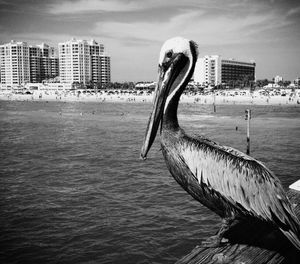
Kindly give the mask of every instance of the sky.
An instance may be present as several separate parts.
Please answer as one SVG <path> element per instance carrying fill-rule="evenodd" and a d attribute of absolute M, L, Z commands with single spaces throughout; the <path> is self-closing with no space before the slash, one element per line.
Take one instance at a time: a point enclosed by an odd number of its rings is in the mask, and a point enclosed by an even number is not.
<path fill-rule="evenodd" d="M 193 40 L 198 43 L 200 57 L 207 55 L 221 55 L 224 59 L 233 58 L 244 61 L 254 60 L 256 64 L 256 79 L 266 78 L 271 79 L 277 75 L 281 76 L 286 80 L 293 80 L 300 75 L 300 0 L 164 0 L 0 0 L 0 44 L 7 43 L 11 40 L 24 41 L 31 45 L 46 43 L 57 48 L 58 43 L 67 41 L 73 37 L 88 40 L 93 39 L 105 45 L 106 51 L 111 55 L 111 73 L 113 82 L 136 81 L 156 81 L 158 60 L 160 49 L 165 40 L 178 35 Z"/>

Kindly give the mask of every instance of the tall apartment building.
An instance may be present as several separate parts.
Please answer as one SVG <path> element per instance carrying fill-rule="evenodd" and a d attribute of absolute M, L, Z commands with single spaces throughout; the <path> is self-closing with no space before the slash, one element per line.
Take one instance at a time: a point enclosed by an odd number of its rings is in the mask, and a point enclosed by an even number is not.
<path fill-rule="evenodd" d="M 25 42 L 17 42 L 12 40 L 11 42 L 6 44 L 0 45 L 0 62 L 1 80 L 1 84 L 11 86 L 15 86 L 30 81 L 30 72 L 29 49 L 29 45 Z"/>
<path fill-rule="evenodd" d="M 41 82 L 46 79 L 53 78 L 59 75 L 59 65 L 58 58 L 55 53 L 55 49 L 44 43 L 42 43 L 42 44 L 34 46 L 30 46 L 29 48 L 30 56 L 30 82 L 35 83 Z"/>
<path fill-rule="evenodd" d="M 202 58 L 198 58 L 195 68 L 194 79 L 194 81 L 206 86 L 213 85 L 215 85 L 221 83 L 221 73 L 220 69 L 221 65 L 221 57 L 217 55 L 213 55 L 209 56 L 208 55 Z"/>
<path fill-rule="evenodd" d="M 278 76 L 278 75 L 274 77 L 274 83 L 276 84 L 280 84 L 278 83 L 283 82 L 283 77 L 282 76 Z"/>
<path fill-rule="evenodd" d="M 53 78 L 59 75 L 59 66 L 58 57 L 56 56 L 54 47 L 50 47 L 50 46 L 44 43 L 37 45 L 40 48 L 41 52 L 40 64 L 41 66 L 41 80 L 50 79 L 48 78 Z"/>
<path fill-rule="evenodd" d="M 90 49 L 87 41 L 83 40 L 77 40 L 73 38 L 72 40 L 62 43 L 58 43 L 59 51 L 59 57 L 60 79 L 61 83 L 70 83 L 77 82 L 87 84 L 91 79 L 91 68 Z"/>
<path fill-rule="evenodd" d="M 91 42 L 89 42 L 90 47 L 91 65 L 91 80 L 94 84 L 95 83 L 101 82 L 101 62 L 100 55 L 101 57 L 103 53 L 104 55 L 104 45 L 102 44 L 98 44 L 95 40 L 91 40 Z"/>
<path fill-rule="evenodd" d="M 49 63 L 50 71 L 49 69 L 50 78 L 54 78 L 58 76 L 59 76 L 59 61 L 58 57 L 54 56 L 55 57 L 49 57 Z"/>
<path fill-rule="evenodd" d="M 59 49 L 59 58 L 60 78 L 62 83 L 70 83 L 77 82 L 85 84 L 89 84 L 90 82 L 103 84 L 109 82 L 110 82 L 110 56 L 105 55 L 104 49 L 104 45 L 100 44 L 93 40 L 89 41 L 83 40 L 77 40 L 73 38 L 72 40 L 62 43 L 58 43 Z"/>
<path fill-rule="evenodd" d="M 99 82 L 102 84 L 107 84 L 107 83 L 111 82 L 111 75 L 110 60 L 110 56 L 104 53 L 100 57 L 101 73 Z"/>
<path fill-rule="evenodd" d="M 243 80 L 243 78 L 247 78 L 250 80 L 255 80 L 255 62 L 247 62 L 237 61 L 233 59 L 223 59 L 218 55 L 214 55 L 208 56 L 208 55 L 202 58 L 198 58 L 195 69 L 194 78 L 195 82 L 197 82 L 207 87 L 209 86 L 224 85 L 228 85 L 231 81 Z"/>
<path fill-rule="evenodd" d="M 246 79 L 253 81 L 255 80 L 255 69 L 256 63 L 254 62 L 247 62 L 237 61 L 233 59 L 228 59 L 230 60 L 222 60 L 221 71 L 221 77 L 222 75 L 221 82 L 223 84 L 228 84 L 232 81 L 238 81 L 238 80 L 242 81 Z"/>
<path fill-rule="evenodd" d="M 30 46 L 29 49 L 30 70 L 30 82 L 32 83 L 36 83 L 41 82 L 41 78 L 40 69 L 41 67 L 40 62 L 41 52 L 39 47 L 35 46 Z"/>

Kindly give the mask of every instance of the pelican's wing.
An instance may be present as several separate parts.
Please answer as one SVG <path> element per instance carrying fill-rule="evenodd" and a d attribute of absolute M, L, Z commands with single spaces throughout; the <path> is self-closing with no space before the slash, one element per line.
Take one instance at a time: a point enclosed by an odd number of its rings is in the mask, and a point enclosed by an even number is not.
<path fill-rule="evenodd" d="M 245 213 L 273 223 L 279 227 L 283 233 L 292 231 L 291 234 L 286 234 L 286 236 L 292 235 L 300 250 L 300 224 L 282 187 L 280 182 L 277 177 L 261 163 L 253 158 L 235 149 L 221 146 L 214 142 L 201 138 L 197 140 L 189 138 L 188 140 L 183 140 L 179 147 L 179 154 L 192 173 L 199 183 L 204 183 L 229 201 L 235 207 L 241 210 Z"/>

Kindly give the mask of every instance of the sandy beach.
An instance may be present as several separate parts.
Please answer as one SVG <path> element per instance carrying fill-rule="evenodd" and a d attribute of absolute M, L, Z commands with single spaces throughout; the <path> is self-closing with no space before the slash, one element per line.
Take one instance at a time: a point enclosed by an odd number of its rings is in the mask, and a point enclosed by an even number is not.
<path fill-rule="evenodd" d="M 96 92 L 84 92 L 78 93 L 67 91 L 35 91 L 31 94 L 26 94 L 7 92 L 0 92 L 0 100 L 27 101 L 59 101 L 66 102 L 70 101 L 75 102 L 118 102 L 139 103 L 143 102 L 147 103 L 151 103 L 153 99 L 153 92 L 147 91 L 110 90 L 94 93 Z M 300 105 L 300 91 L 298 90 L 288 93 L 279 93 L 275 94 L 269 93 L 264 93 L 260 91 L 256 91 L 251 94 L 248 91 L 218 91 L 213 93 L 211 92 L 206 94 L 194 92 L 186 92 L 181 97 L 181 103 L 208 104 L 223 104 L 266 105 Z"/>

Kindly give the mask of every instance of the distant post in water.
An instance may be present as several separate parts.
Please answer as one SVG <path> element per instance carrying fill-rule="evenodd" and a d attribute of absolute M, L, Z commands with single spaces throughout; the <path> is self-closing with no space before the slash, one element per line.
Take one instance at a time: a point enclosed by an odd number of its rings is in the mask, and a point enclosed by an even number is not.
<path fill-rule="evenodd" d="M 213 109 L 215 113 L 216 111 L 216 96 L 214 92 L 213 99 Z"/>
<path fill-rule="evenodd" d="M 245 112 L 245 120 L 247 120 L 247 149 L 246 154 L 249 155 L 250 155 L 250 123 L 251 115 L 251 111 L 250 109 L 246 109 Z"/>

